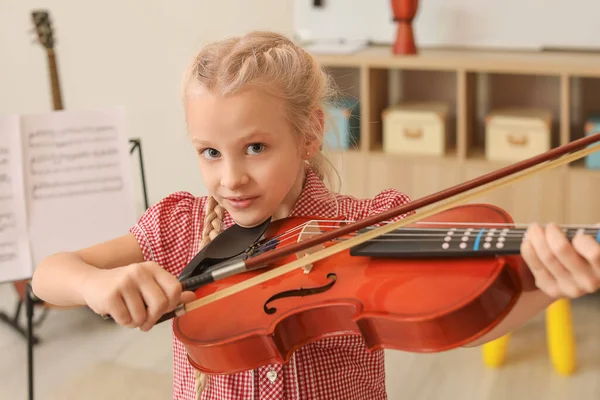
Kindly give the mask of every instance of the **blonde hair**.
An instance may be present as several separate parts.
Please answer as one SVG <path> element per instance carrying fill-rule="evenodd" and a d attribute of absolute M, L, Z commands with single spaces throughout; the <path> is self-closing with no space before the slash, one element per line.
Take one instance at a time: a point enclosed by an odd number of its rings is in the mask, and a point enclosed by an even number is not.
<path fill-rule="evenodd" d="M 207 93 L 224 96 L 231 94 L 252 86 L 257 87 L 279 97 L 283 102 L 287 118 L 294 131 L 304 142 L 322 140 L 324 122 L 328 119 L 325 104 L 336 102 L 337 88 L 332 79 L 309 53 L 283 35 L 274 32 L 254 31 L 243 36 L 230 38 L 210 44 L 203 48 L 192 61 L 184 76 L 183 89 L 184 102 L 191 97 Z M 202 234 L 201 248 L 221 232 L 223 208 L 209 195 L 206 206 L 204 226 Z M 321 146 L 320 150 L 309 159 L 308 163 L 318 177 L 331 187 L 333 174 L 339 176 L 325 155 Z M 196 371 L 196 392 L 198 399 L 206 383 L 206 376 Z"/>
<path fill-rule="evenodd" d="M 234 93 L 250 86 L 254 86 L 281 98 L 285 105 L 286 115 L 294 131 L 306 141 L 320 140 L 322 135 L 321 123 L 314 113 L 323 113 L 323 119 L 328 118 L 324 105 L 334 103 L 338 97 L 337 87 L 330 76 L 308 52 L 283 35 L 273 32 L 255 31 L 241 37 L 235 37 L 212 43 L 203 48 L 192 61 L 185 74 L 183 85 L 184 101 L 193 96 L 206 92 L 223 96 Z M 333 174 L 338 174 L 321 150 L 310 159 L 309 164 L 318 176 L 331 187 L 333 187 Z"/>
<path fill-rule="evenodd" d="M 208 196 L 205 208 L 205 214 L 202 233 L 202 238 L 198 250 L 201 250 L 223 230 L 223 220 L 224 210 L 216 201 L 212 196 Z M 199 400 L 206 385 L 207 376 L 196 369 L 195 373 L 196 381 L 195 383 L 196 399 Z"/>

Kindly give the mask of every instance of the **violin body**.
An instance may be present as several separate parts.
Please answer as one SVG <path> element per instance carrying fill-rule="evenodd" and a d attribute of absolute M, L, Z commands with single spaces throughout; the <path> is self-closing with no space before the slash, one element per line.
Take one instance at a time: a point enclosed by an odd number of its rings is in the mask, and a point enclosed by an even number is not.
<path fill-rule="evenodd" d="M 348 249 L 314 263 L 308 272 L 301 268 L 236 293 L 220 301 L 207 304 L 176 318 L 173 324 L 174 333 L 187 350 L 189 361 L 199 371 L 210 374 L 229 374 L 251 369 L 270 363 L 285 363 L 299 347 L 326 337 L 341 335 L 362 335 L 370 351 L 385 348 L 421 353 L 445 351 L 464 345 L 489 331 L 506 316 L 524 290 L 519 271 L 523 264 L 519 254 L 497 256 L 436 258 L 411 256 L 406 258 L 355 256 Z M 456 207 L 422 220 L 446 230 L 449 222 L 462 223 L 461 227 L 476 227 L 497 223 L 510 226 L 513 222 L 510 216 L 500 208 L 485 204 L 471 204 Z M 213 282 L 194 291 L 198 299 L 261 273 L 265 270 L 254 270 Z M 293 228 L 312 220 L 308 218 L 288 218 L 271 223 L 264 236 L 273 238 L 300 234 Z M 335 229 L 341 222 L 314 218 L 320 230 Z M 267 270 L 291 262 L 301 255 L 289 255 L 269 265 Z M 325 247 L 335 243 L 326 241 Z M 419 248 L 419 241 L 412 243 Z"/>

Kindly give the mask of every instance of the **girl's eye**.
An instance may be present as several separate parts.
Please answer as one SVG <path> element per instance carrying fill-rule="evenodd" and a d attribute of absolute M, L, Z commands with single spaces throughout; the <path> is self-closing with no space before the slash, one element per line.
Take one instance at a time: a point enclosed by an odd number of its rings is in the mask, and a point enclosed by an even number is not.
<path fill-rule="evenodd" d="M 260 143 L 255 143 L 248 146 L 248 148 L 249 152 L 253 152 L 255 154 L 261 153 L 264 150 L 265 146 L 264 144 Z"/>
<path fill-rule="evenodd" d="M 205 157 L 209 159 L 213 159 L 219 157 L 220 153 L 216 150 L 212 148 L 207 148 L 209 149 L 206 149 L 201 152 Z"/>

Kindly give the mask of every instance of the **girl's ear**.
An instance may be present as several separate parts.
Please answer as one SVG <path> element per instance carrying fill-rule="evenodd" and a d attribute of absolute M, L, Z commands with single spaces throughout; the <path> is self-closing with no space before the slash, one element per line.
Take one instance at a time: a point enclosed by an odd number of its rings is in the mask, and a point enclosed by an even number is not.
<path fill-rule="evenodd" d="M 312 118 L 313 118 L 312 125 L 314 129 L 312 134 L 307 141 L 305 145 L 305 152 L 304 156 L 307 160 L 311 158 L 318 152 L 322 149 L 322 144 L 324 132 L 325 122 L 324 112 L 320 107 L 314 111 Z"/>

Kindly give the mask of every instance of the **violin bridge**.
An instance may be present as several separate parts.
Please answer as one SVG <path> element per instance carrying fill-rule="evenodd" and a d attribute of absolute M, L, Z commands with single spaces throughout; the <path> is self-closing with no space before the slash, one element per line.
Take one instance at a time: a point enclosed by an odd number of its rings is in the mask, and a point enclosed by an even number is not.
<path fill-rule="evenodd" d="M 297 243 L 307 239 L 322 233 L 320 229 L 317 221 L 309 221 L 304 227 L 298 236 Z M 324 249 L 324 245 L 319 245 L 311 247 L 295 254 L 299 258 L 307 256 L 317 251 Z M 302 267 L 306 275 L 311 272 L 313 265 L 309 264 Z"/>

